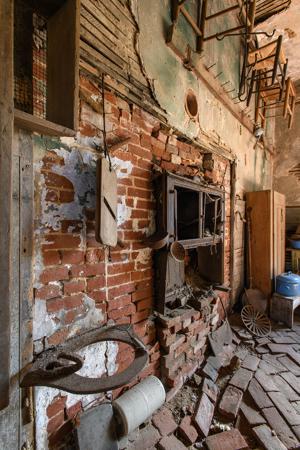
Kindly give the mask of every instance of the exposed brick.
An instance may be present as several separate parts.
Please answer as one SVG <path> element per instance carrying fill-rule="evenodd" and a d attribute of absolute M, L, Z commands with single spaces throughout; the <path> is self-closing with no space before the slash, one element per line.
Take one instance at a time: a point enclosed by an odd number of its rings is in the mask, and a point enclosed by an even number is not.
<path fill-rule="evenodd" d="M 96 263 L 103 259 L 104 259 L 104 250 L 102 249 L 96 248 L 98 249 L 92 249 L 87 251 L 86 254 L 86 262 L 89 263 Z"/>
<path fill-rule="evenodd" d="M 60 330 L 59 330 L 52 334 L 47 340 L 49 345 L 56 345 L 60 344 L 66 340 L 68 334 L 68 330 L 65 328 Z"/>
<path fill-rule="evenodd" d="M 149 190 L 140 189 L 132 187 L 129 187 L 128 190 L 128 195 L 135 198 L 146 199 L 150 199 L 151 195 L 151 191 Z"/>
<path fill-rule="evenodd" d="M 69 295 L 79 293 L 84 291 L 86 286 L 86 284 L 85 280 L 75 280 L 68 282 L 64 282 L 64 293 L 65 295 Z"/>
<path fill-rule="evenodd" d="M 84 262 L 84 253 L 83 251 L 75 250 L 64 250 L 61 252 L 62 256 L 62 264 L 79 264 Z"/>
<path fill-rule="evenodd" d="M 47 312 L 50 313 L 54 313 L 59 311 L 63 309 L 64 307 L 64 303 L 62 298 L 60 297 L 56 297 L 58 298 L 55 298 L 47 300 L 46 304 Z"/>
<path fill-rule="evenodd" d="M 73 185 L 71 181 L 67 178 L 62 175 L 56 174 L 58 173 L 42 171 L 44 175 L 45 180 L 45 184 L 49 187 L 51 187 L 63 189 L 73 190 Z"/>
<path fill-rule="evenodd" d="M 82 408 L 82 404 L 81 401 L 79 401 L 70 407 L 66 409 L 66 414 L 68 419 L 72 419 L 80 412 Z"/>
<path fill-rule="evenodd" d="M 108 291 L 108 298 L 110 299 L 123 295 L 131 293 L 135 290 L 135 286 L 134 283 L 128 283 L 126 284 L 121 286 L 110 288 Z"/>
<path fill-rule="evenodd" d="M 83 295 L 85 294 L 79 294 L 77 295 L 73 295 L 64 297 L 63 300 L 65 309 L 71 309 L 76 308 L 82 305 L 83 303 Z"/>
<path fill-rule="evenodd" d="M 113 275 L 131 272 L 134 268 L 134 262 L 125 262 L 122 264 L 113 264 L 108 266 L 108 273 L 109 275 Z"/>
<path fill-rule="evenodd" d="M 150 296 L 152 296 L 152 287 L 148 287 L 148 288 L 140 290 L 135 291 L 132 295 L 132 299 L 134 302 L 142 300 Z"/>
<path fill-rule="evenodd" d="M 40 281 L 43 283 L 48 283 L 54 281 L 62 280 L 66 280 L 69 279 L 69 269 L 66 267 L 56 267 L 54 268 L 48 268 L 44 270 L 40 276 Z"/>
<path fill-rule="evenodd" d="M 142 311 L 146 309 L 150 310 L 153 306 L 153 299 L 151 298 L 147 298 L 149 299 L 145 299 L 136 303 L 137 309 L 138 312 Z"/>
<path fill-rule="evenodd" d="M 51 434 L 59 428 L 64 422 L 64 411 L 60 411 L 59 413 L 52 417 L 49 421 L 47 425 L 47 430 L 48 434 Z"/>
<path fill-rule="evenodd" d="M 95 264 L 84 264 L 77 266 L 73 266 L 71 269 L 71 275 L 74 277 L 88 277 L 100 275 L 104 274 L 105 268 L 105 267 L 104 263 L 97 263 Z"/>
<path fill-rule="evenodd" d="M 74 235 L 67 234 L 63 235 L 49 235 L 45 236 L 45 244 L 43 244 L 43 250 L 60 249 L 68 249 L 73 248 L 75 249 L 80 246 L 81 242 L 81 240 L 80 236 Z"/>
<path fill-rule="evenodd" d="M 59 199 L 61 203 L 70 203 L 74 201 L 74 191 L 69 191 L 64 190 L 60 191 Z"/>
<path fill-rule="evenodd" d="M 51 266 L 60 264 L 61 260 L 59 252 L 56 250 L 52 251 L 44 251 L 43 254 L 43 264 L 46 266 Z"/>
<path fill-rule="evenodd" d="M 37 299 L 46 300 L 57 297 L 61 294 L 61 289 L 59 285 L 50 284 L 45 286 L 44 286 L 41 288 L 35 290 L 35 298 Z"/>
<path fill-rule="evenodd" d="M 133 315 L 131 320 L 133 324 L 136 323 L 140 322 L 144 320 L 149 317 L 150 313 L 151 312 L 147 310 L 143 310 L 145 311 L 139 312 Z"/>
<path fill-rule="evenodd" d="M 65 396 L 63 397 L 59 396 L 54 399 L 51 404 L 47 407 L 46 412 L 48 418 L 51 418 L 62 411 L 63 411 L 65 406 L 67 397 Z"/>
<path fill-rule="evenodd" d="M 88 292 L 105 287 L 105 277 L 103 276 L 99 276 L 97 277 L 91 278 L 87 280 L 87 292 Z"/>
<path fill-rule="evenodd" d="M 108 314 L 109 319 L 114 319 L 112 320 L 118 319 L 122 317 L 134 314 L 135 310 L 135 308 L 134 304 L 131 303 L 131 304 L 125 306 L 125 307 L 118 309 L 109 311 Z"/>
<path fill-rule="evenodd" d="M 152 276 L 152 269 L 146 269 L 148 270 L 144 270 L 136 271 L 131 273 L 131 280 L 134 281 L 138 281 L 143 280 Z"/>
<path fill-rule="evenodd" d="M 89 297 L 93 299 L 96 303 L 102 302 L 106 300 L 106 291 L 104 290 L 96 290 L 94 291 L 90 291 L 88 294 Z"/>
<path fill-rule="evenodd" d="M 130 274 L 128 273 L 121 273 L 123 274 L 108 276 L 107 279 L 107 285 L 108 287 L 121 285 L 124 284 L 128 283 L 129 280 L 130 282 Z"/>
<path fill-rule="evenodd" d="M 126 306 L 131 303 L 131 295 L 125 295 L 115 299 L 111 299 L 108 303 L 108 311 L 121 308 Z"/>
<path fill-rule="evenodd" d="M 68 325 L 74 322 L 79 319 L 82 315 L 82 308 L 75 308 L 77 309 L 72 309 L 66 312 L 64 316 L 64 324 L 67 325 Z"/>

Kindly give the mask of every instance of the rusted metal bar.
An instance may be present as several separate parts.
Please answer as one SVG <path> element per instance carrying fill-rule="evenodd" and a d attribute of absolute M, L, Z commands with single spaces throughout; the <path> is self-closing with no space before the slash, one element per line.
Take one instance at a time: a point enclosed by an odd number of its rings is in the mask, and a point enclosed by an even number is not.
<path fill-rule="evenodd" d="M 245 28 L 244 25 L 239 25 L 241 26 L 234 27 L 230 29 L 226 30 L 225 31 L 216 33 L 207 37 L 204 37 L 204 42 L 214 39 L 221 36 L 226 36 L 226 35 L 235 31 L 237 31 Z"/>

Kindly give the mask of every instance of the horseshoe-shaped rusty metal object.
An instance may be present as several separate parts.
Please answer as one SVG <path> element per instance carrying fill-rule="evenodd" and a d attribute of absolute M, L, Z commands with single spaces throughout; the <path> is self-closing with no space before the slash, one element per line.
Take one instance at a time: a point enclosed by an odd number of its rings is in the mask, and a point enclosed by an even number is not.
<path fill-rule="evenodd" d="M 39 386 L 46 386 L 64 390 L 71 393 L 78 394 L 88 394 L 104 392 L 115 389 L 127 384 L 135 378 L 138 374 L 146 365 L 148 361 L 148 354 L 144 345 L 133 331 L 132 327 L 127 325 L 120 325 L 87 331 L 79 336 L 75 336 L 59 346 L 55 348 L 51 348 L 39 355 L 30 368 L 23 376 L 20 383 L 20 387 Z M 117 341 L 125 343 L 134 348 L 135 352 L 135 358 L 132 364 L 121 373 L 110 376 L 104 376 L 100 378 L 91 378 L 79 375 L 75 373 L 82 368 L 84 362 L 82 358 L 74 353 L 75 352 L 87 346 L 104 341 Z"/>

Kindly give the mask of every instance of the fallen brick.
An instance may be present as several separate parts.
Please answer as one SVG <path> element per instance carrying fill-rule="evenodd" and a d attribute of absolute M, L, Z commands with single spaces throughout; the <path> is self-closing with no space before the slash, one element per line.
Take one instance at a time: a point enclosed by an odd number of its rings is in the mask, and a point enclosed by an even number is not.
<path fill-rule="evenodd" d="M 216 402 L 219 391 L 219 389 L 217 385 L 207 378 L 205 378 L 203 384 L 202 390 L 214 403 Z"/>
<path fill-rule="evenodd" d="M 206 446 L 208 450 L 241 450 L 249 448 L 247 443 L 241 434 L 236 428 L 231 430 L 216 434 L 208 437 L 205 441 Z"/>
<path fill-rule="evenodd" d="M 193 426 L 192 421 L 190 416 L 185 416 L 182 420 L 179 426 L 178 431 L 184 442 L 185 442 L 189 445 L 191 445 L 195 442 L 196 442 L 198 435 L 198 433 L 195 427 Z"/>
<path fill-rule="evenodd" d="M 240 389 L 244 392 L 246 390 L 253 375 L 253 372 L 243 368 L 239 368 L 236 372 L 230 381 L 230 385 L 232 385 Z"/>
<path fill-rule="evenodd" d="M 171 411 L 165 407 L 163 407 L 158 413 L 153 416 L 152 421 L 153 425 L 157 428 L 162 436 L 164 436 L 168 435 L 172 433 L 176 430 L 177 426 L 177 425 L 173 417 L 173 415 Z"/>
<path fill-rule="evenodd" d="M 160 442 L 158 444 L 159 449 L 164 450 L 186 450 L 186 446 L 173 435 L 169 435 L 171 436 L 166 436 L 162 438 Z"/>
<path fill-rule="evenodd" d="M 239 389 L 233 386 L 229 385 L 226 389 L 222 397 L 221 401 L 219 405 L 219 411 L 225 416 L 231 419 L 234 419 L 237 415 L 239 410 L 243 395 L 243 392 Z"/>
<path fill-rule="evenodd" d="M 217 380 L 218 376 L 218 371 L 210 365 L 211 364 L 206 363 L 202 370 L 202 373 L 203 375 L 208 377 L 214 382 Z"/>
<path fill-rule="evenodd" d="M 200 401 L 196 409 L 195 414 L 193 418 L 193 422 L 194 422 L 199 433 L 205 437 L 208 435 L 210 427 L 214 412 L 214 405 L 209 398 L 204 392 L 201 397 Z"/>

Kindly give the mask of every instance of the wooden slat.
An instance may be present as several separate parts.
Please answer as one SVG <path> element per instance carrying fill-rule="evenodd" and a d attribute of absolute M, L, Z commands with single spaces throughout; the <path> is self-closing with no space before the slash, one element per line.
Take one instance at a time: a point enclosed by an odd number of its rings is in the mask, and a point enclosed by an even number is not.
<path fill-rule="evenodd" d="M 112 51 L 101 43 L 99 39 L 92 34 L 87 28 L 83 27 L 82 26 L 81 33 L 81 37 L 84 41 L 89 43 L 94 49 L 103 55 L 113 64 L 117 66 L 122 70 L 125 71 L 127 66 L 126 62 L 119 57 Z"/>
<path fill-rule="evenodd" d="M 105 68 L 105 72 L 116 79 L 121 82 L 130 90 L 136 94 L 142 99 L 148 97 L 150 101 L 151 97 L 149 91 L 145 89 L 141 90 L 140 88 L 136 87 L 134 83 L 134 79 L 130 76 L 130 82 L 128 75 L 123 72 L 115 65 L 106 59 L 102 54 L 98 52 L 83 41 L 81 41 L 80 46 L 87 56 L 87 61 L 91 63 L 101 71 Z"/>
<path fill-rule="evenodd" d="M 101 21 L 96 18 L 83 6 L 81 9 L 81 25 L 87 27 L 87 23 L 89 23 L 89 27 L 88 30 L 93 34 L 106 46 L 112 51 L 114 51 L 118 56 L 124 60 L 126 60 L 127 56 L 133 59 L 138 63 L 139 59 L 134 47 L 134 38 L 135 30 L 131 30 L 126 37 L 121 39 L 115 36 L 115 34 L 110 32 L 101 22 Z"/>
<path fill-rule="evenodd" d="M 12 285 L 11 266 L 11 224 L 12 216 L 11 212 L 12 208 L 12 150 L 13 128 L 13 1 L 0 0 L 0 66 L 3 70 L 0 70 L 0 175 L 0 210 L 2 211 L 0 223 L 0 343 L 0 359 L 1 363 L 0 368 L 0 410 L 8 406 L 9 402 L 9 378 L 10 356 L 10 302 Z"/>

